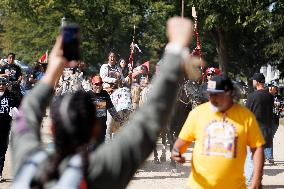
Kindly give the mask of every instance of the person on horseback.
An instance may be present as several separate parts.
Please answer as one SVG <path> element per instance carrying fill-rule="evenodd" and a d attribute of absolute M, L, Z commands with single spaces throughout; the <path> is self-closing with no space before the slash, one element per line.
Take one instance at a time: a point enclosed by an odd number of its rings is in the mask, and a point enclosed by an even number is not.
<path fill-rule="evenodd" d="M 129 81 L 129 77 L 127 77 L 125 78 L 120 67 L 116 64 L 116 55 L 115 53 L 111 51 L 108 56 L 108 63 L 102 65 L 100 69 L 100 75 L 102 79 L 103 83 L 103 89 L 107 91 L 107 92 L 111 94 L 112 93 L 117 89 L 121 87 L 124 83 Z"/>
<path fill-rule="evenodd" d="M 209 99 L 206 91 L 207 87 L 207 82 L 211 80 L 214 76 L 222 74 L 221 73 L 221 72 L 218 68 L 210 67 L 206 69 L 205 76 L 207 78 L 202 79 L 204 80 L 202 84 L 200 85 L 200 89 L 201 95 L 199 101 L 200 99 L 201 103 L 208 102 Z"/>
<path fill-rule="evenodd" d="M 140 65 L 134 69 L 134 72 L 132 76 L 133 77 L 132 92 L 132 106 L 133 110 L 135 110 L 140 106 L 138 105 L 142 103 L 139 103 L 141 98 L 140 97 L 141 92 L 149 83 L 149 72 L 147 66 L 143 65 Z"/>

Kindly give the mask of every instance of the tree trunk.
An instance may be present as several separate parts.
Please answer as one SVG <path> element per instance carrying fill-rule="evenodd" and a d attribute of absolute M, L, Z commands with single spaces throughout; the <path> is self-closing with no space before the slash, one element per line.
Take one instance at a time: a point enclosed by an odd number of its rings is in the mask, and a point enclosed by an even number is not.
<path fill-rule="evenodd" d="M 223 71 L 221 72 L 227 73 L 228 71 L 228 57 L 227 40 L 227 33 L 223 29 L 219 29 L 217 30 L 219 38 L 218 44 L 219 42 L 218 49 L 218 54 L 219 64 L 219 68 Z"/>
<path fill-rule="evenodd" d="M 227 39 L 227 31 L 226 31 L 222 28 L 217 28 L 213 30 L 212 29 L 212 34 L 215 41 L 217 47 L 216 48 L 218 56 L 219 66 L 222 72 L 227 73 L 228 71 L 228 56 Z"/>

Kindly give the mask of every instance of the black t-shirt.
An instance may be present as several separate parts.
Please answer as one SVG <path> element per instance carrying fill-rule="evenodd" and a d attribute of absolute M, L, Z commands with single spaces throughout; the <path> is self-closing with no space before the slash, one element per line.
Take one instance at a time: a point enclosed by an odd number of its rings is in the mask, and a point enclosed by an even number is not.
<path fill-rule="evenodd" d="M 101 90 L 101 92 L 99 93 L 95 93 L 92 91 L 88 91 L 88 92 L 92 97 L 93 102 L 96 107 L 96 117 L 101 119 L 105 121 L 106 121 L 107 117 L 107 109 L 113 108 L 114 106 L 109 95 L 105 90 Z"/>
<path fill-rule="evenodd" d="M 12 93 L 7 90 L 6 90 L 2 96 L 0 98 L 0 133 L 5 132 L 9 132 L 11 126 L 10 126 L 12 118 L 11 117 L 9 114 L 11 108 L 20 106 L 19 105 L 19 101 Z"/>
<path fill-rule="evenodd" d="M 272 94 L 271 94 L 266 90 L 258 90 L 249 94 L 247 99 L 246 106 L 255 114 L 256 118 L 259 123 L 261 127 L 272 127 L 273 125 L 273 114 L 274 98 Z"/>
<path fill-rule="evenodd" d="M 5 64 L 4 66 L 0 67 L 0 73 L 3 74 L 4 74 L 8 72 L 11 74 L 7 79 L 10 81 L 17 81 L 18 79 L 22 74 L 21 69 L 18 65 L 14 64 Z"/>

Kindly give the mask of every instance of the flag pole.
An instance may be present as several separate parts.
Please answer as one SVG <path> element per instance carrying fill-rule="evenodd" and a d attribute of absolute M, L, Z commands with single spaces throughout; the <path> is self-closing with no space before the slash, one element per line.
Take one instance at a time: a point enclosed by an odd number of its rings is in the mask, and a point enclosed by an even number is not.
<path fill-rule="evenodd" d="M 46 52 L 46 63 L 48 63 L 48 49 Z"/>
<path fill-rule="evenodd" d="M 184 0 L 182 0 L 181 14 L 182 19 L 184 16 Z"/>

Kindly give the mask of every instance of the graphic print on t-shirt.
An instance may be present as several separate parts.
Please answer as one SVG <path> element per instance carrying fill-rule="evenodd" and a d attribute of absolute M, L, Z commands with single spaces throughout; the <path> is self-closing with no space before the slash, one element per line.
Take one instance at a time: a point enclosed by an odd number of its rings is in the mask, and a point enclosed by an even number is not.
<path fill-rule="evenodd" d="M 95 101 L 96 109 L 96 117 L 103 117 L 107 116 L 106 107 L 106 100 L 99 98 L 98 97 Z"/>
<path fill-rule="evenodd" d="M 234 158 L 236 157 L 237 137 L 237 133 L 236 128 L 233 124 L 229 123 L 226 121 L 215 121 L 217 120 L 210 122 L 206 128 L 205 126 L 205 132 L 203 144 L 203 151 L 204 155 L 211 156 L 220 156 L 228 158 Z"/>

